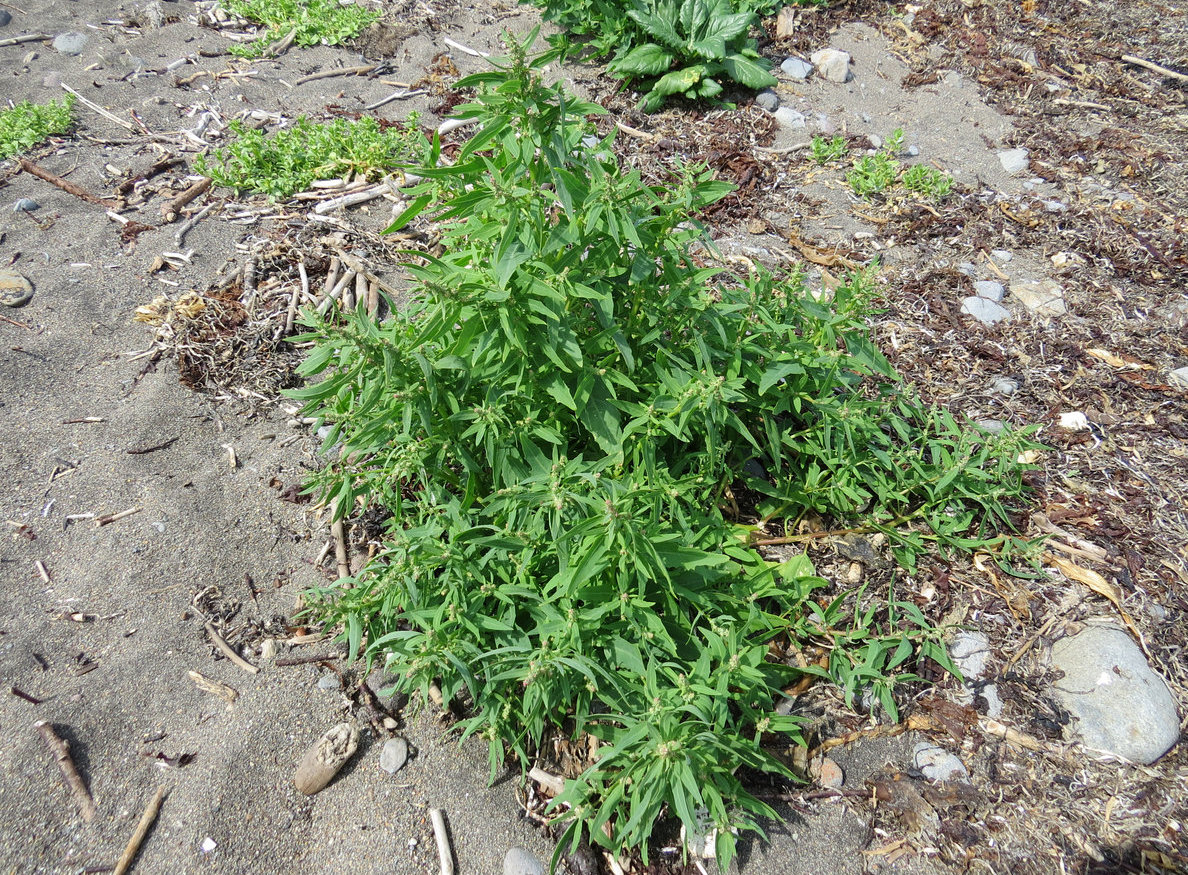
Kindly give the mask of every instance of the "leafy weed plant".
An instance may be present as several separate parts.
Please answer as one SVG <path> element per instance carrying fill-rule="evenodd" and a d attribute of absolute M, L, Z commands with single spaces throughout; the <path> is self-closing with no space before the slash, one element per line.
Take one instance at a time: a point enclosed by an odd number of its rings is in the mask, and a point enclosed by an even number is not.
<path fill-rule="evenodd" d="M 290 127 L 268 134 L 246 127 L 242 122 L 233 121 L 230 126 L 234 139 L 226 146 L 194 159 L 195 170 L 211 177 L 215 183 L 240 190 L 266 194 L 275 199 L 281 199 L 308 188 L 313 181 L 348 176 L 374 177 L 418 158 L 425 139 L 417 131 L 417 116 L 412 114 L 402 127 L 382 129 L 373 117 L 363 117 L 357 121 L 337 120 L 327 123 L 315 123 L 301 116 Z"/>
<path fill-rule="evenodd" d="M 848 149 L 845 138 L 837 134 L 831 139 L 826 139 L 819 135 L 815 135 L 810 144 L 810 154 L 813 161 L 819 165 L 822 165 L 841 158 L 847 153 Z"/>
<path fill-rule="evenodd" d="M 911 192 L 924 195 L 939 201 L 952 192 L 953 178 L 941 171 L 921 165 L 916 165 L 904 170 L 897 158 L 903 143 L 903 129 L 896 129 L 882 148 L 873 154 L 864 156 L 856 160 L 847 180 L 854 193 L 869 200 L 875 195 L 883 194 L 898 183 Z M 814 138 L 812 157 L 816 158 L 816 138 Z"/>
<path fill-rule="evenodd" d="M 70 94 L 59 100 L 52 100 L 47 104 L 36 104 L 26 101 L 0 112 L 0 159 L 8 158 L 30 149 L 53 135 L 67 132 L 72 124 L 71 112 L 75 98 Z"/>
<path fill-rule="evenodd" d="M 769 62 L 758 53 L 755 40 L 748 37 L 751 27 L 757 23 L 757 15 L 770 10 L 773 4 L 748 0 L 536 0 L 545 10 L 544 17 L 568 31 L 555 42 L 569 50 L 588 50 L 598 57 L 613 55 L 607 71 L 630 82 L 641 82 L 645 92 L 639 107 L 651 113 L 659 108 L 668 97 L 678 95 L 693 99 L 720 99 L 725 82 L 733 82 L 748 88 L 758 89 L 776 85 Z"/>
<path fill-rule="evenodd" d="M 808 294 L 799 275 L 734 274 L 693 262 L 689 247 L 709 244 L 695 214 L 731 190 L 701 167 L 677 167 L 667 184 L 650 186 L 619 162 L 585 119 L 603 110 L 541 83 L 538 72 L 556 53 L 528 58 L 531 35 L 502 67 L 461 80 L 479 94 L 458 113 L 479 123 L 452 163 L 439 166 L 440 144 L 430 146 L 409 206 L 389 231 L 429 216 L 441 235 L 441 255 L 408 253 L 415 286 L 407 306 L 379 325 L 362 310 L 305 317 L 313 347 L 301 371 L 315 381 L 292 393 L 329 428 L 323 448 L 342 447 L 311 485 L 340 518 L 364 503 L 391 511 L 384 550 L 359 575 L 310 594 L 313 614 L 340 626 L 352 652 L 383 660 L 400 690 L 468 699 L 464 733 L 487 740 L 493 778 L 510 752 L 526 769 L 553 735 L 597 738 L 597 757 L 551 806 L 572 839 L 644 851 L 655 821 L 668 812 L 694 831 L 708 819 L 723 869 L 734 855 L 737 829 L 759 831 L 758 818 L 775 816 L 736 776 L 740 767 L 789 776 L 763 742 L 775 733 L 799 742 L 799 719 L 774 712 L 783 687 L 803 671 L 768 659 L 773 640 L 827 640 L 837 656 L 823 672 L 852 692 L 872 685 L 893 710 L 893 686 L 922 653 L 948 665 L 935 633 L 904 605 L 880 628 L 873 613 L 847 623 L 839 601 L 822 608 L 812 594 L 825 585 L 804 556 L 769 563 L 748 545 L 754 532 L 723 514 L 726 492 L 756 459 L 770 476 L 749 478 L 773 517 L 815 510 L 899 532 L 902 549 L 981 544 L 1023 487 L 1015 457 L 1025 438 L 964 432 L 952 419 L 912 400 L 867 336 L 872 286 L 866 273 L 852 276 L 825 301 Z"/>
<path fill-rule="evenodd" d="M 903 173 L 902 180 L 903 186 L 910 191 L 923 194 L 938 201 L 952 192 L 953 182 L 952 177 L 942 171 L 922 165 L 916 165 L 909 168 Z"/>
<path fill-rule="evenodd" d="M 231 54 L 243 57 L 258 57 L 264 53 L 268 46 L 291 31 L 295 31 L 294 43 L 299 46 L 337 45 L 358 35 L 361 31 L 379 18 L 379 13 L 351 3 L 344 5 L 334 0 L 222 0 L 222 6 L 228 12 L 266 27 L 268 32 L 252 42 L 234 44 L 228 49 Z"/>

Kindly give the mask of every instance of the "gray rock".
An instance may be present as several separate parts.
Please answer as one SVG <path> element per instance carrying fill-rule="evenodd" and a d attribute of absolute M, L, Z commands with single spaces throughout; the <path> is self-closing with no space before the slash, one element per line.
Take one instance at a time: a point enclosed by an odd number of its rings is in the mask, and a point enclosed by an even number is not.
<path fill-rule="evenodd" d="M 950 646 L 951 658 L 966 680 L 978 679 L 984 674 L 990 652 L 989 638 L 983 632 L 963 630 L 956 634 Z M 1003 425 L 999 422 L 999 431 Z"/>
<path fill-rule="evenodd" d="M 545 869 L 543 865 L 533 854 L 526 850 L 518 847 L 511 847 L 504 858 L 503 871 L 504 875 L 543 875 Z"/>
<path fill-rule="evenodd" d="M 1013 175 L 1024 172 L 1029 167 L 1028 154 L 1028 150 L 1021 148 L 1015 148 L 1015 149 L 1003 150 L 998 153 L 999 160 L 1004 170 L 1008 173 Z"/>
<path fill-rule="evenodd" d="M 1179 718 L 1174 700 L 1164 680 L 1150 668 L 1142 652 L 1127 632 L 1115 627 L 1091 626 L 1078 634 L 1056 642 L 1052 649 L 1052 667 L 1064 673 L 1064 677 L 1052 686 L 1059 703 L 1077 719 L 1065 731 L 1077 735 L 1085 746 L 1142 764 L 1150 764 L 1169 750 L 1179 739 Z"/>
<path fill-rule="evenodd" d="M 793 129 L 802 129 L 806 127 L 807 123 L 806 117 L 801 113 L 786 106 L 781 106 L 773 113 L 776 119 L 782 127 Z"/>
<path fill-rule="evenodd" d="M 1048 212 L 1059 213 L 1066 212 L 1068 208 L 1066 204 L 1058 200 L 1046 200 L 1043 205 Z"/>
<path fill-rule="evenodd" d="M 1188 389 L 1188 367 L 1181 367 L 1170 372 L 1169 376 L 1171 383 L 1183 388 Z"/>
<path fill-rule="evenodd" d="M 1001 434 L 1007 428 L 1006 424 L 1001 420 L 989 418 L 975 420 L 975 425 L 984 431 L 993 435 Z M 968 676 L 963 669 L 962 674 Z"/>
<path fill-rule="evenodd" d="M 849 66 L 851 58 L 846 52 L 831 48 L 824 48 L 812 54 L 811 59 L 819 74 L 828 81 L 843 83 L 849 79 L 850 75 Z"/>
<path fill-rule="evenodd" d="M 805 80 L 812 73 L 814 68 L 812 64 L 799 58 L 793 57 L 789 57 L 782 62 L 781 67 L 781 71 L 792 79 L 801 80 Z"/>
<path fill-rule="evenodd" d="M 39 203 L 29 198 L 22 197 L 15 201 L 13 208 L 13 212 L 31 212 L 39 209 Z"/>
<path fill-rule="evenodd" d="M 978 274 L 978 269 L 977 265 L 971 262 L 963 262 L 958 265 L 958 270 L 962 273 L 972 278 L 976 278 Z"/>
<path fill-rule="evenodd" d="M 316 685 L 320 690 L 340 690 L 340 683 L 336 675 L 330 674 L 325 674 L 319 678 Z"/>
<path fill-rule="evenodd" d="M 1001 283 L 994 281 L 977 281 L 973 283 L 975 294 L 979 296 L 995 302 L 1001 302 L 1005 295 L 1005 288 Z"/>
<path fill-rule="evenodd" d="M 52 43 L 52 47 L 61 54 L 69 56 L 77 56 L 81 54 L 88 40 L 85 34 L 77 32 L 67 32 L 56 36 Z"/>
<path fill-rule="evenodd" d="M 8 25 L 11 21 L 11 14 L 4 10 L 0 10 L 0 27 L 4 27 Z"/>
<path fill-rule="evenodd" d="M 755 96 L 755 103 L 761 108 L 769 112 L 775 112 L 780 105 L 779 98 L 773 90 L 769 88 L 761 91 Z"/>
<path fill-rule="evenodd" d="M 1066 311 L 1062 286 L 1050 280 L 1033 281 L 1032 280 L 1011 281 L 1010 290 L 1012 295 L 1031 311 L 1037 315 L 1049 317 L 1063 315 Z"/>
<path fill-rule="evenodd" d="M 1001 249 L 996 249 L 991 251 L 991 256 L 997 260 L 1005 263 L 1011 261 L 1014 255 L 1009 251 Z"/>
<path fill-rule="evenodd" d="M 988 299 L 977 296 L 971 296 L 963 299 L 960 312 L 972 316 L 980 322 L 986 325 L 992 325 L 1000 321 L 1009 320 L 1011 314 L 1003 306 Z"/>
<path fill-rule="evenodd" d="M 907 157 L 918 157 L 920 154 L 920 149 L 917 145 L 913 144 L 909 145 L 903 153 Z"/>
<path fill-rule="evenodd" d="M 991 392 L 1004 395 L 1011 395 L 1019 391 L 1020 385 L 1016 379 L 1000 376 L 994 378 L 990 383 L 989 388 Z"/>
<path fill-rule="evenodd" d="M 380 768 L 390 774 L 396 774 L 407 762 L 409 753 L 407 741 L 401 737 L 397 736 L 388 740 L 382 748 L 380 758 Z"/>
<path fill-rule="evenodd" d="M 927 779 L 932 781 L 967 780 L 969 776 L 966 767 L 956 755 L 940 747 L 927 742 L 921 742 L 916 744 L 913 750 L 913 761 L 915 768 L 919 769 Z"/>
<path fill-rule="evenodd" d="M 827 136 L 832 136 L 836 131 L 836 125 L 828 115 L 819 112 L 814 115 L 814 128 L 821 134 Z"/>

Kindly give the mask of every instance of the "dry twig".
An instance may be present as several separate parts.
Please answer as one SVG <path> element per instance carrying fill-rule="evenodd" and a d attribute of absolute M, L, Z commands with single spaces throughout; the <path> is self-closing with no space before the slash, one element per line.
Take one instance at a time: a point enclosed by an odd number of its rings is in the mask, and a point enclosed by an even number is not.
<path fill-rule="evenodd" d="M 89 823 L 94 819 L 96 808 L 94 801 L 84 781 L 73 762 L 68 745 L 56 734 L 49 722 L 42 720 L 33 723 L 54 756 L 54 757 L 64 781 L 74 797 L 84 821 Z"/>
<path fill-rule="evenodd" d="M 90 203 L 112 209 L 120 208 L 120 203 L 97 197 L 79 186 L 42 168 L 22 156 L 18 158 L 22 169 L 27 172 L 50 183 L 64 191 Z"/>
<path fill-rule="evenodd" d="M 429 812 L 440 862 L 440 875 L 454 875 L 454 867 L 451 848 L 443 814 L 440 809 L 432 808 Z"/>
<path fill-rule="evenodd" d="M 123 875 L 128 872 L 148 832 L 158 815 L 162 803 L 168 791 L 166 786 L 162 785 L 158 789 L 147 805 L 136 828 L 113 871 L 114 875 Z"/>
<path fill-rule="evenodd" d="M 218 632 L 210 622 L 205 622 L 205 628 L 212 642 L 229 660 L 242 669 L 252 674 L 258 674 L 259 668 L 243 659 L 226 641 Z"/>

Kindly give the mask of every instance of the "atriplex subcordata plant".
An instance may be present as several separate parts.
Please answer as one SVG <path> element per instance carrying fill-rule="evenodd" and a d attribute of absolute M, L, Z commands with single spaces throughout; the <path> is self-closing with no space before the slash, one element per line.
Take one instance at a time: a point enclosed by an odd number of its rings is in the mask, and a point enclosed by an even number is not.
<path fill-rule="evenodd" d="M 504 66 L 460 81 L 478 96 L 459 110 L 478 130 L 449 164 L 434 140 L 408 209 L 390 229 L 431 216 L 443 254 L 408 253 L 415 286 L 406 307 L 379 325 L 360 310 L 309 322 L 314 347 L 301 371 L 325 377 L 294 394 L 331 427 L 323 447 L 340 449 L 314 484 L 340 517 L 367 503 L 391 511 L 384 549 L 363 572 L 315 594 L 313 612 L 343 628 L 353 654 L 365 642 L 368 659 L 384 659 L 401 690 L 470 697 L 465 732 L 488 740 L 493 776 L 511 752 L 526 769 L 551 734 L 598 739 L 597 758 L 552 805 L 575 841 L 583 835 L 614 848 L 641 847 L 665 810 L 692 830 L 709 819 L 723 867 L 735 853 L 736 832 L 775 814 L 735 776 L 739 767 L 788 775 L 762 743 L 771 734 L 799 740 L 797 718 L 777 715 L 774 706 L 799 670 L 767 660 L 771 642 L 819 637 L 838 649 L 870 638 L 844 635 L 836 611 L 809 598 L 823 584 L 804 556 L 770 563 L 748 546 L 749 529 L 723 516 L 724 494 L 754 459 L 770 476 L 750 479 L 774 513 L 792 516 L 809 508 L 849 519 L 862 512 L 886 530 L 913 523 L 911 549 L 981 534 L 1020 486 L 1011 436 L 992 443 L 911 400 L 866 335 L 870 281 L 856 274 L 823 302 L 806 293 L 799 276 L 735 275 L 697 264 L 690 251 L 708 240 L 691 217 L 730 190 L 704 169 L 674 165 L 667 185 L 650 186 L 620 164 L 586 119 L 603 111 L 538 80 L 549 55 L 528 59 L 531 36 Z M 916 614 L 901 611 L 896 634 L 909 645 L 882 648 L 876 662 L 842 651 L 829 670 L 850 685 L 893 682 L 913 651 L 948 664 L 937 634 Z"/>

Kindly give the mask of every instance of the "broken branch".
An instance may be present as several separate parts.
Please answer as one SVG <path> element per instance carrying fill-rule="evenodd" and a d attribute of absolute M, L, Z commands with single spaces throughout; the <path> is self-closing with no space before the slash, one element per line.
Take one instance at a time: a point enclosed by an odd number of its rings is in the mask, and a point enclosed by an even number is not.
<path fill-rule="evenodd" d="M 19 163 L 24 171 L 44 180 L 66 192 L 87 202 L 107 208 L 114 209 L 120 206 L 117 202 L 97 197 L 74 183 L 68 181 L 44 169 L 23 157 L 18 157 Z"/>
<path fill-rule="evenodd" d="M 92 797 L 84 781 L 73 762 L 68 745 L 56 734 L 52 726 L 47 721 L 42 720 L 33 723 L 54 757 L 64 781 L 74 797 L 84 821 L 89 823 L 94 819 L 96 807 Z"/>
<path fill-rule="evenodd" d="M 123 875 L 128 872 L 149 830 L 157 817 L 164 799 L 168 792 L 166 786 L 161 785 L 146 807 L 136 828 L 113 871 L 114 875 Z"/>
<path fill-rule="evenodd" d="M 191 185 L 176 197 L 162 205 L 161 212 L 165 222 L 172 222 L 177 219 L 181 209 L 209 189 L 213 181 L 208 177 L 203 177 Z"/>
<path fill-rule="evenodd" d="M 210 622 L 206 622 L 205 628 L 212 642 L 229 660 L 242 669 L 252 674 L 258 673 L 259 668 L 243 659 L 226 641 L 218 632 Z"/>

